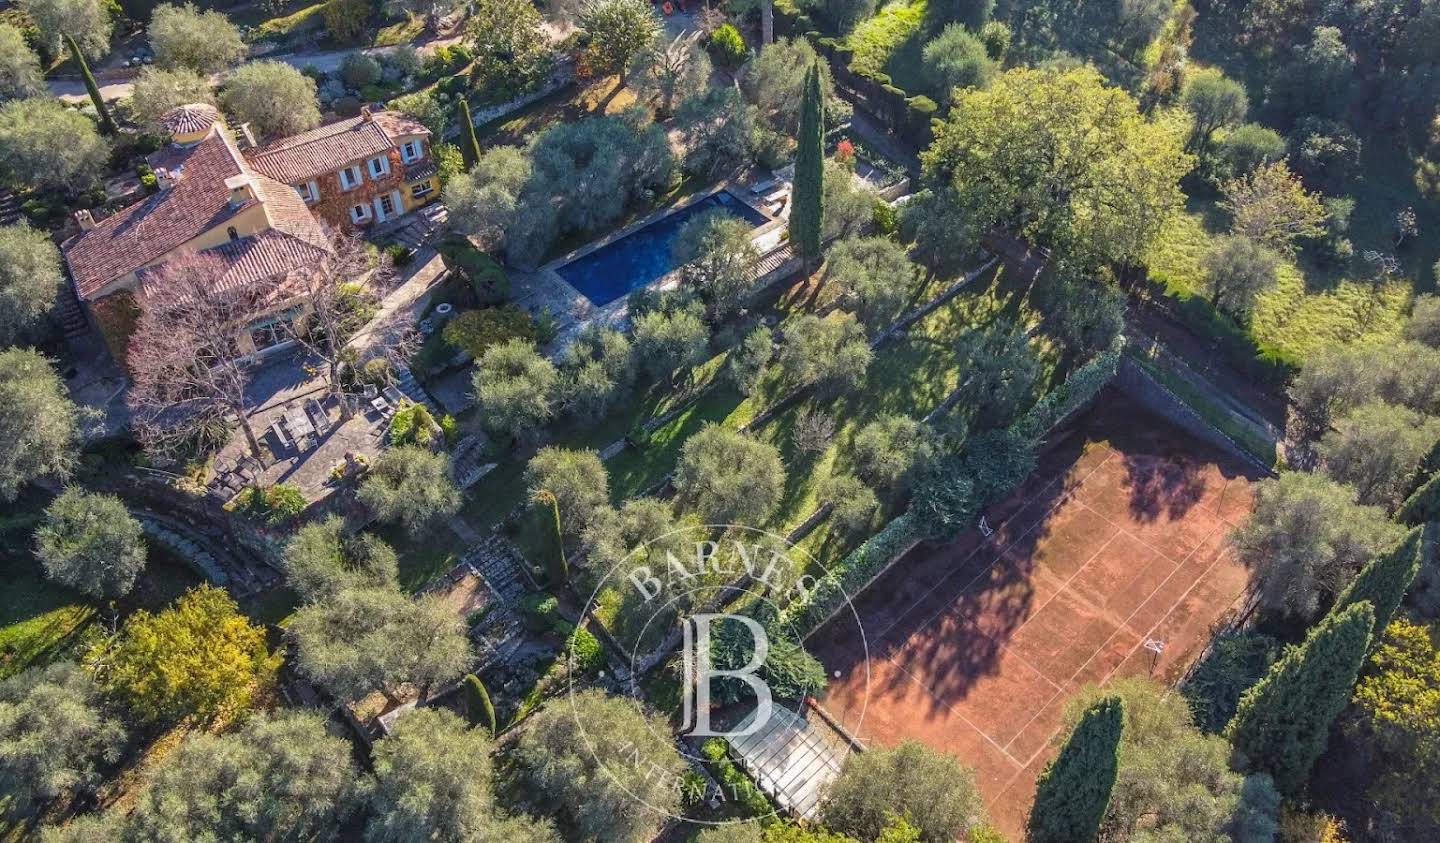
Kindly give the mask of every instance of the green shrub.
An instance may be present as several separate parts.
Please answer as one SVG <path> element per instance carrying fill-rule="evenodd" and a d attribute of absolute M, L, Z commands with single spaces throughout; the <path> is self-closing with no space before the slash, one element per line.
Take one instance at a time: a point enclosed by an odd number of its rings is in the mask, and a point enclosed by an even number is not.
<path fill-rule="evenodd" d="M 730 68 L 737 67 L 744 62 L 747 55 L 747 50 L 743 37 L 738 29 L 733 24 L 726 22 L 711 34 L 708 48 L 715 62 L 723 67 Z"/>
<path fill-rule="evenodd" d="M 464 680 L 467 718 L 471 726 L 485 729 L 492 737 L 497 729 L 496 713 L 487 689 L 476 674 L 467 674 Z"/>
<path fill-rule="evenodd" d="M 465 312 L 454 318 L 445 327 L 443 333 L 446 342 L 469 353 L 478 360 L 490 347 L 518 339 L 534 342 L 538 339 L 537 325 L 528 312 L 512 304 Z"/>
<path fill-rule="evenodd" d="M 302 513 L 309 505 L 303 493 L 297 486 L 287 483 L 279 483 L 268 487 L 253 486 L 248 489 L 241 503 L 250 514 L 271 524 L 277 525 L 289 522 Z"/>
<path fill-rule="evenodd" d="M 706 740 L 702 745 L 702 754 L 709 764 L 721 787 L 721 791 L 734 800 L 750 817 L 764 817 L 773 813 L 774 809 L 768 799 L 755 785 L 752 780 L 731 761 L 728 755 L 726 742 L 721 738 L 713 737 Z"/>
<path fill-rule="evenodd" d="M 432 415 L 425 405 L 406 401 L 391 419 L 388 431 L 392 446 L 415 445 L 427 448 L 433 446 L 436 426 Z"/>
<path fill-rule="evenodd" d="M 536 634 L 549 631 L 553 628 L 555 621 L 559 618 L 558 601 L 555 597 L 546 595 L 531 595 L 522 602 L 523 617 L 526 629 Z"/>
<path fill-rule="evenodd" d="M 509 295 L 509 281 L 501 266 L 491 257 L 477 248 L 467 238 L 452 234 L 441 241 L 437 248 L 448 267 L 464 276 L 474 290 L 479 305 L 484 306 L 499 304 L 507 300 Z"/>
<path fill-rule="evenodd" d="M 413 258 L 413 254 L 409 248 L 396 242 L 385 247 L 384 251 L 389 256 L 396 267 L 401 267 L 410 263 Z"/>
<path fill-rule="evenodd" d="M 605 662 L 603 649 L 597 637 L 587 629 L 582 627 L 574 630 L 571 640 L 571 646 L 574 660 L 573 665 L 580 673 L 589 674 L 603 667 Z"/>
<path fill-rule="evenodd" d="M 922 119 L 934 114 L 938 111 L 938 105 L 930 97 L 923 95 L 917 95 L 906 100 L 907 104 L 912 111 L 917 113 Z"/>
<path fill-rule="evenodd" d="M 872 221 L 877 232 L 885 236 L 893 236 L 898 229 L 899 220 L 897 211 L 893 206 L 881 199 L 876 199 L 872 216 Z"/>

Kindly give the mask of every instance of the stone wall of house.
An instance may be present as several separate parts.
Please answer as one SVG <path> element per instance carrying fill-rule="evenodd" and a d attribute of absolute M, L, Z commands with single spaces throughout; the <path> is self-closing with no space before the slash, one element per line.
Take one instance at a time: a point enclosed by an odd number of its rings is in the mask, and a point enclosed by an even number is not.
<path fill-rule="evenodd" d="M 317 217 L 344 231 L 354 231 L 357 227 L 351 220 L 349 211 L 353 206 L 363 203 L 370 205 L 373 214 L 374 200 L 381 195 L 396 191 L 401 193 L 401 207 L 397 210 L 404 211 L 409 192 L 407 188 L 406 165 L 402 163 L 399 148 L 393 148 L 388 151 L 390 173 L 378 180 L 372 179 L 366 161 L 359 162 L 364 178 L 363 183 L 348 191 L 342 190 L 339 180 L 339 167 L 316 178 L 321 200 L 309 206 Z M 429 142 L 422 141 L 424 156 L 409 166 L 427 165 L 430 161 Z"/>

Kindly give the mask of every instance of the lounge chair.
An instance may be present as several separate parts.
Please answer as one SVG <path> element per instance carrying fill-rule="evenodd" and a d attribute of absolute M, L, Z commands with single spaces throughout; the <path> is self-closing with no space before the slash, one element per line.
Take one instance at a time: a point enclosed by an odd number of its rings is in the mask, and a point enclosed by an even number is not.
<path fill-rule="evenodd" d="M 395 386 L 386 386 L 382 391 L 382 393 L 392 408 L 397 408 L 401 404 L 405 397 Z"/>
<path fill-rule="evenodd" d="M 274 438 L 281 449 L 287 450 L 293 448 L 294 444 L 285 429 L 283 422 L 278 419 L 270 425 L 270 430 Z"/>

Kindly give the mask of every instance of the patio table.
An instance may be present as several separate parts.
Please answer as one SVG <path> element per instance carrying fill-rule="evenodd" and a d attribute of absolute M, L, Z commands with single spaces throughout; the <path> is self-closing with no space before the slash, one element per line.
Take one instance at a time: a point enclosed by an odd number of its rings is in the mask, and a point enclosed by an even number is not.
<path fill-rule="evenodd" d="M 296 408 L 286 412 L 285 417 L 286 426 L 294 440 L 298 441 L 314 433 L 314 428 L 303 408 Z"/>

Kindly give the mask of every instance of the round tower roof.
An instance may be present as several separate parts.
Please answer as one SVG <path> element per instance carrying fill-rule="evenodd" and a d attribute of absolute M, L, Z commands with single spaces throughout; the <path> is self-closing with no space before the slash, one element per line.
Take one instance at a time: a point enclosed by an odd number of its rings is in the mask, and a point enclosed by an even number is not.
<path fill-rule="evenodd" d="M 167 111 L 161 118 L 160 123 L 166 131 L 173 135 L 191 135 L 208 131 L 219 119 L 219 111 L 213 106 L 201 103 L 183 105 Z"/>

